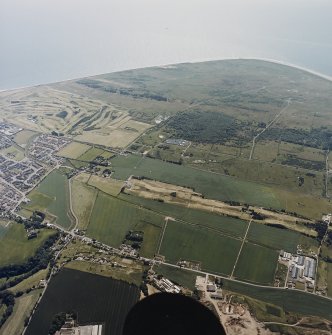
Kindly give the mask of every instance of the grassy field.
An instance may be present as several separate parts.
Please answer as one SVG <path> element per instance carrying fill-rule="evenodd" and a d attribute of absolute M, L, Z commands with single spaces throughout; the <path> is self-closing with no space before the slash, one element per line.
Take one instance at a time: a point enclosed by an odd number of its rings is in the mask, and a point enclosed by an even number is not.
<path fill-rule="evenodd" d="M 104 151 L 104 150 L 99 148 L 93 147 L 91 148 L 78 157 L 76 158 L 79 160 L 89 162 L 94 160 L 97 156 L 102 155 L 102 154 Z"/>
<path fill-rule="evenodd" d="M 152 254 L 157 241 L 159 237 L 157 230 L 159 231 L 159 227 L 155 229 L 149 226 L 158 227 L 162 226 L 164 218 L 150 211 L 145 210 L 122 201 L 111 197 L 106 194 L 99 192 L 95 202 L 87 232 L 88 235 L 117 248 L 122 243 L 128 230 L 134 230 L 136 226 L 147 232 L 147 237 L 143 243 L 142 252 L 145 252 L 150 255 Z"/>
<path fill-rule="evenodd" d="M 15 134 L 14 139 L 15 142 L 22 147 L 25 147 L 26 145 L 33 136 L 37 134 L 36 132 L 29 130 L 23 130 Z"/>
<path fill-rule="evenodd" d="M 270 249 L 266 247 L 262 247 L 257 245 L 246 242 L 243 247 L 237 264 L 235 269 L 234 276 L 239 279 L 262 284 L 273 284 L 274 280 L 274 276 L 277 264 L 278 256 L 278 252 Z"/>
<path fill-rule="evenodd" d="M 71 181 L 72 183 L 72 204 L 74 212 L 78 218 L 79 222 L 78 229 L 86 229 L 89 223 L 90 218 L 92 211 L 97 195 L 98 191 L 75 178 Z"/>
<path fill-rule="evenodd" d="M 210 212 L 203 211 L 167 203 L 163 203 L 149 199 L 134 196 L 121 193 L 119 198 L 131 203 L 139 205 L 165 215 L 173 217 L 181 221 L 184 221 L 200 227 L 206 227 L 212 230 L 228 235 L 238 237 L 243 237 L 247 227 L 247 222 L 239 219 L 224 216 Z"/>
<path fill-rule="evenodd" d="M 195 288 L 196 277 L 202 274 L 192 271 L 190 271 L 183 269 L 172 267 L 162 264 L 158 265 L 154 265 L 153 269 L 156 273 L 160 274 L 174 282 L 177 283 L 182 286 L 189 289 L 194 290 Z"/>
<path fill-rule="evenodd" d="M 99 176 L 93 175 L 92 174 L 88 182 L 88 185 L 92 186 L 108 194 L 115 196 L 119 194 L 124 184 L 124 182 L 117 180 L 109 178 L 104 178 Z"/>
<path fill-rule="evenodd" d="M 256 287 L 243 283 L 235 282 L 224 279 L 223 282 L 223 288 L 227 290 L 231 291 L 257 299 L 274 305 L 280 306 L 285 311 L 299 313 L 305 315 L 318 316 L 332 321 L 332 301 L 312 294 L 291 290 Z"/>
<path fill-rule="evenodd" d="M 125 180 L 131 175 L 142 176 L 182 186 L 192 187 L 198 192 L 202 193 L 208 198 L 223 200 L 232 200 L 244 203 L 256 204 L 266 207 L 280 207 L 280 202 L 276 197 L 272 188 L 258 184 L 239 180 L 228 176 L 210 173 L 206 171 L 202 171 L 192 168 L 164 162 L 155 159 L 143 158 L 139 156 L 130 155 L 126 157 L 122 156 L 118 156 L 112 159 L 112 167 L 115 171 L 114 178 Z"/>
<path fill-rule="evenodd" d="M 327 282 L 328 288 L 327 286 L 328 296 L 332 298 L 332 265 L 331 263 L 327 263 Z"/>
<path fill-rule="evenodd" d="M 42 291 L 43 290 L 37 289 L 39 290 L 34 290 L 28 294 L 26 294 L 20 297 L 15 299 L 15 303 L 13 313 L 6 322 L 0 329 L 0 335 L 15 335 L 19 334 L 23 331 L 25 318 L 29 316 Z"/>
<path fill-rule="evenodd" d="M 165 256 L 168 262 L 175 263 L 182 259 L 201 262 L 201 268 L 204 270 L 222 274 L 230 274 L 240 247 L 241 242 L 235 239 L 226 237 L 219 234 L 192 226 L 187 224 L 183 224 L 178 222 L 168 221 L 167 227 L 163 237 L 160 254 Z"/>
<path fill-rule="evenodd" d="M 283 208 L 288 212 L 294 212 L 302 215 L 305 217 L 317 220 L 321 219 L 323 213 L 329 213 L 331 208 L 331 200 L 324 198 L 320 196 L 313 196 L 305 194 L 291 192 L 275 188 L 275 192 L 278 199 L 280 199 Z"/>
<path fill-rule="evenodd" d="M 0 154 L 9 158 L 13 159 L 17 161 L 21 161 L 25 156 L 24 151 L 15 145 L 10 146 L 10 147 L 0 150 Z"/>
<path fill-rule="evenodd" d="M 57 171 L 54 171 L 46 177 L 36 189 L 29 193 L 27 197 L 32 201 L 27 205 L 22 206 L 22 207 L 31 211 L 36 210 L 46 211 L 55 216 L 56 216 L 56 223 L 66 228 L 70 227 L 71 223 L 71 220 L 69 216 L 70 211 L 69 204 L 69 198 L 68 181 L 67 177 L 63 175 Z"/>
<path fill-rule="evenodd" d="M 153 258 L 157 252 L 158 244 L 160 237 L 162 226 L 161 221 L 162 223 L 162 218 L 160 218 L 160 221 L 158 220 L 157 224 L 153 222 L 150 222 L 146 220 L 142 221 L 140 221 L 135 225 L 134 229 L 139 231 L 143 231 L 144 233 L 144 238 L 141 249 L 140 250 L 140 254 L 144 257 Z"/>
<path fill-rule="evenodd" d="M 81 156 L 91 148 L 89 145 L 77 142 L 71 142 L 65 147 L 59 151 L 58 150 L 57 155 L 62 157 L 74 159 L 79 157 Z"/>
<path fill-rule="evenodd" d="M 317 243 L 314 239 L 304 236 L 299 233 L 285 229 L 274 228 L 257 223 L 253 222 L 250 227 L 247 237 L 248 240 L 273 249 L 279 250 L 283 249 L 284 250 L 292 253 L 296 253 L 297 245 L 302 244 L 310 244 L 317 247 Z"/>
<path fill-rule="evenodd" d="M 28 240 L 26 232 L 23 225 L 14 223 L 10 225 L 7 231 L 0 239 L 0 266 L 3 266 L 11 264 L 20 264 L 26 261 L 30 257 L 34 255 L 36 251 L 43 243 L 48 237 L 55 233 L 55 230 L 44 229 L 39 231 L 38 237 L 31 240 Z"/>
<path fill-rule="evenodd" d="M 143 266 L 139 266 L 134 267 L 131 263 L 130 269 L 123 269 L 115 267 L 110 264 L 98 264 L 91 262 L 83 261 L 85 262 L 79 261 L 71 261 L 65 265 L 65 268 L 75 270 L 81 271 L 102 276 L 106 277 L 110 277 L 114 279 L 124 281 L 130 284 L 133 284 L 138 286 L 142 283 Z M 124 265 L 128 267 L 128 264 Z M 117 259 L 114 260 L 117 261 Z"/>
<path fill-rule="evenodd" d="M 8 229 L 7 224 L 8 226 L 8 221 L 1 221 L 0 219 L 0 239 L 5 235 Z"/>
<path fill-rule="evenodd" d="M 48 272 L 48 268 L 39 271 L 26 279 L 22 281 L 18 284 L 13 287 L 10 288 L 10 291 L 14 293 L 21 291 L 23 292 L 33 287 L 38 287 L 40 280 L 42 280 L 46 278 Z"/>

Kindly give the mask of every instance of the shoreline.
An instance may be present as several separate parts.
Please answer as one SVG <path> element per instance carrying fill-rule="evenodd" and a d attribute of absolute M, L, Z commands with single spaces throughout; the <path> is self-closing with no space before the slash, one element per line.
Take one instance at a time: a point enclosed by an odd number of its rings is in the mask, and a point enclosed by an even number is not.
<path fill-rule="evenodd" d="M 321 78 L 332 82 L 332 76 L 326 75 L 317 71 L 298 65 L 289 62 L 273 59 L 268 58 L 246 57 L 228 57 L 224 58 L 200 60 L 189 61 L 177 63 L 157 65 L 154 65 L 136 68 L 131 68 L 109 72 L 105 72 L 97 74 L 89 75 L 80 77 L 70 78 L 62 80 L 44 83 L 32 85 L 23 86 L 14 88 L 6 89 L 0 89 L 0 93 L 26 89 L 28 88 L 32 88 L 46 85 L 50 85 L 59 83 L 63 83 L 77 80 L 87 78 L 99 76 L 107 74 L 116 73 L 133 70 L 137 70 L 150 68 L 159 67 L 175 66 L 181 64 L 190 64 L 210 62 L 216 61 L 233 60 L 251 60 L 262 61 L 281 65 L 286 66 L 300 70 L 311 74 Z"/>

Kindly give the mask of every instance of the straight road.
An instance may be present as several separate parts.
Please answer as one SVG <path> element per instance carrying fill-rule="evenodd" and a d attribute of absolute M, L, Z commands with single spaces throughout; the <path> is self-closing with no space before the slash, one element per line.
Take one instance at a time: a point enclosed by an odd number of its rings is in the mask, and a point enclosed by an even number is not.
<path fill-rule="evenodd" d="M 243 236 L 243 240 L 238 254 L 233 268 L 232 272 L 230 276 L 230 278 L 233 278 L 234 272 L 237 264 L 245 242 L 247 237 L 247 235 L 249 231 L 251 223 L 253 220 L 251 219 L 248 224 L 248 225 L 244 238 Z"/>

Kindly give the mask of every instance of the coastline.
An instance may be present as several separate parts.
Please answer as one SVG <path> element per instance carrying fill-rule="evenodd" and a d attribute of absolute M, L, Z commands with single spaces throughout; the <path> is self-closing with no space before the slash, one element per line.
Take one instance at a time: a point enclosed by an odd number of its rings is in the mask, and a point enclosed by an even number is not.
<path fill-rule="evenodd" d="M 281 65 L 286 66 L 300 70 L 311 74 L 321 78 L 332 82 L 332 77 L 311 69 L 298 65 L 289 62 L 273 59 L 268 58 L 246 57 L 227 57 L 225 58 L 198 60 L 169 64 L 153 65 L 144 67 L 123 69 L 110 72 L 105 72 L 97 74 L 89 75 L 80 77 L 70 78 L 62 80 L 44 83 L 32 85 L 23 86 L 14 88 L 6 89 L 0 89 L 0 94 L 6 92 L 14 91 L 46 85 L 50 85 L 59 83 L 63 83 L 77 80 L 85 78 L 94 77 L 106 74 L 115 73 L 126 71 L 158 67 L 177 66 L 175 65 L 188 63 L 190 64 L 216 61 L 231 60 L 251 60 L 262 61 Z"/>

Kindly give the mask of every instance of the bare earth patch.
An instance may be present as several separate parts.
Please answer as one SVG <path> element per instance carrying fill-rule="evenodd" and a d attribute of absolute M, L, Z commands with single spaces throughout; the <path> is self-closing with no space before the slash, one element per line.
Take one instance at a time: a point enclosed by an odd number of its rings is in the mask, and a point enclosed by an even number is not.
<path fill-rule="evenodd" d="M 139 180 L 134 178 L 130 178 L 127 183 L 127 186 L 125 190 L 126 193 L 150 199 L 159 199 L 165 202 L 184 206 L 191 208 L 203 210 L 216 213 L 223 215 L 234 216 L 243 220 L 250 220 L 251 216 L 250 209 L 264 216 L 266 218 L 262 220 L 254 220 L 255 222 L 262 223 L 267 223 L 280 224 L 290 229 L 310 234 L 315 236 L 315 232 L 301 224 L 309 221 L 297 217 L 281 213 L 274 212 L 257 207 L 252 206 L 246 207 L 239 205 L 234 206 L 224 202 L 216 200 L 203 198 L 201 194 L 193 191 L 192 189 L 156 181 L 148 180 Z"/>

